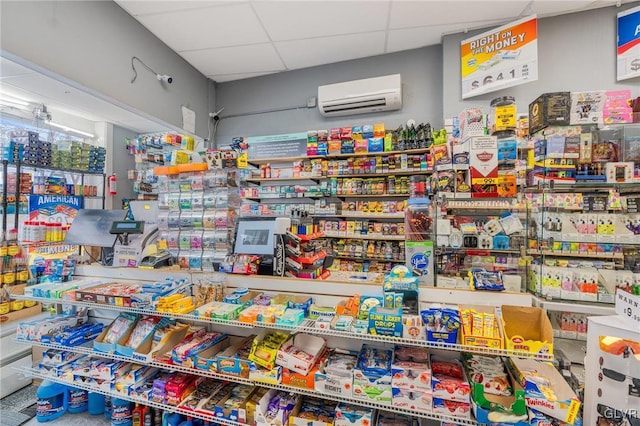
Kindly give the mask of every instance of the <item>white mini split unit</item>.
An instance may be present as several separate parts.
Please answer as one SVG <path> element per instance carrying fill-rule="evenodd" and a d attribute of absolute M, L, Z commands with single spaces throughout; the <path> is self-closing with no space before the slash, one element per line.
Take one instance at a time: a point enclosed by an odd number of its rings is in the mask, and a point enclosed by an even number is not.
<path fill-rule="evenodd" d="M 324 116 L 342 116 L 394 110 L 402 108 L 402 98 L 401 77 L 400 73 L 386 76 L 357 80 L 318 87 L 318 106 L 320 113 Z"/>

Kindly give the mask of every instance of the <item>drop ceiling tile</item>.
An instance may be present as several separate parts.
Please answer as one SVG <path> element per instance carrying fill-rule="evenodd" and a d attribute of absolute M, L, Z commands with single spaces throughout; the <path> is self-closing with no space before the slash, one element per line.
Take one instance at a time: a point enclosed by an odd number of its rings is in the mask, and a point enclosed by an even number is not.
<path fill-rule="evenodd" d="M 145 0 L 115 0 L 118 5 L 120 6 L 132 16 L 137 16 L 153 14 L 175 12 L 177 11 L 201 8 L 225 4 L 231 2 L 211 1 L 167 1 Z"/>
<path fill-rule="evenodd" d="M 524 10 L 528 2 L 523 0 L 507 1 L 454 0 L 442 1 L 414 1 L 392 0 L 389 24 L 389 29 L 395 29 L 458 23 L 471 23 L 480 21 L 505 19 L 517 16 Z"/>
<path fill-rule="evenodd" d="M 208 75 L 208 77 L 216 82 L 220 83 L 239 80 L 261 76 L 277 73 L 279 71 L 269 71 L 267 72 L 245 73 L 228 74 Z"/>
<path fill-rule="evenodd" d="M 176 12 L 169 14 L 164 14 L 141 16 L 137 18 L 141 23 L 176 52 L 241 45 L 265 42 L 269 41 L 257 18 L 248 4 L 234 4 L 232 5 Z"/>
<path fill-rule="evenodd" d="M 288 69 L 296 69 L 337 62 L 359 58 L 378 55 L 384 53 L 385 31 L 369 33 L 346 35 L 331 37 L 278 42 L 274 44 Z"/>
<path fill-rule="evenodd" d="M 284 70 L 285 68 L 276 51 L 272 44 L 266 43 L 247 46 L 241 46 L 185 52 L 181 53 L 183 57 L 205 75 L 217 75 L 258 72 L 270 72 Z"/>
<path fill-rule="evenodd" d="M 443 25 L 391 30 L 388 33 L 386 53 L 419 48 L 425 46 L 435 45 L 441 43 L 442 35 L 446 33 L 456 32 L 465 30 L 458 25 Z"/>
<path fill-rule="evenodd" d="M 273 41 L 279 41 L 375 31 L 385 29 L 386 25 L 389 5 L 389 1 L 261 1 L 253 3 L 253 8 Z"/>

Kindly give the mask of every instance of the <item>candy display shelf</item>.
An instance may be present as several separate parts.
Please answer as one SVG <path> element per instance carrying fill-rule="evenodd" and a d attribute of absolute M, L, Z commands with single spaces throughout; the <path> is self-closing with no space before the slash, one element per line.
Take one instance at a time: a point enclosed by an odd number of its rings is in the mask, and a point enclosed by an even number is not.
<path fill-rule="evenodd" d="M 339 174 L 332 174 L 321 177 L 324 179 L 337 178 L 370 178 L 390 176 L 403 176 L 424 175 L 428 175 L 433 174 L 433 170 L 394 170 L 392 171 L 383 172 L 377 173 L 361 173 Z"/>
<path fill-rule="evenodd" d="M 245 179 L 246 182 L 256 183 L 263 182 L 271 182 L 294 181 L 317 181 L 325 177 L 322 176 L 313 176 L 303 177 L 299 176 L 297 177 L 286 177 L 264 178 L 250 177 Z"/>
<path fill-rule="evenodd" d="M 333 257 L 337 259 L 354 260 L 366 260 L 386 262 L 397 263 L 404 263 L 407 261 L 404 259 L 387 259 L 380 257 L 357 256 L 353 256 L 337 254 Z"/>
<path fill-rule="evenodd" d="M 322 398 L 340 402 L 345 402 L 360 406 L 367 407 L 428 419 L 455 422 L 460 425 L 477 425 L 478 423 L 473 420 L 441 415 L 424 411 L 418 411 L 400 408 L 389 405 L 340 396 L 322 393 L 311 390 L 293 386 L 254 381 L 236 376 L 220 374 L 206 370 L 196 369 L 157 362 L 145 362 L 132 358 L 97 352 L 86 346 L 69 347 L 56 345 L 41 345 L 46 348 L 65 350 L 82 354 L 135 363 L 175 371 L 237 383 L 259 386 L 309 396 Z M 214 417 L 164 404 L 152 403 L 144 399 L 126 395 L 115 391 L 108 391 L 96 389 L 90 386 L 63 379 L 58 377 L 53 377 L 35 368 L 22 367 L 17 370 L 28 376 L 45 379 L 99 393 L 132 401 L 162 409 L 208 420 L 214 419 Z M 215 418 L 216 423 L 235 426 L 244 424 Z"/>
<path fill-rule="evenodd" d="M 247 323 L 235 320 L 228 320 L 205 318 L 188 314 L 174 314 L 166 312 L 157 312 L 152 310 L 100 304 L 78 301 L 67 301 L 56 299 L 42 298 L 20 295 L 15 295 L 14 298 L 18 300 L 33 300 L 45 303 L 64 303 L 96 309 L 103 309 L 121 312 L 127 312 L 146 315 L 153 315 L 202 323 L 236 327 L 249 329 L 258 328 L 274 329 L 292 332 L 302 332 L 322 336 L 343 338 L 393 344 L 399 344 L 460 352 L 531 358 L 546 361 L 553 360 L 553 354 L 541 354 L 521 351 L 501 349 L 493 349 L 475 346 L 435 342 L 422 340 L 406 339 L 397 337 L 355 333 L 328 329 L 320 329 L 315 326 L 315 320 L 307 319 L 300 324 L 295 326 L 267 323 Z"/>

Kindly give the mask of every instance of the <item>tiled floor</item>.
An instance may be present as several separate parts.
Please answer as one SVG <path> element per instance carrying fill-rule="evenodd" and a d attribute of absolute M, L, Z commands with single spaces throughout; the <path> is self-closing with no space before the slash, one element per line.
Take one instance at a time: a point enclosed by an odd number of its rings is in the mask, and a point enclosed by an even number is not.
<path fill-rule="evenodd" d="M 24 414 L 20 411 L 29 412 L 27 408 L 33 405 L 36 400 L 35 393 L 38 386 L 28 386 L 0 400 L 0 426 L 40 426 L 44 425 L 85 426 L 110 426 L 110 421 L 106 419 L 103 415 L 92 416 L 87 413 L 75 414 L 67 414 L 55 420 L 45 423 L 39 423 L 35 417 L 33 418 L 29 415 Z"/>
<path fill-rule="evenodd" d="M 111 422 L 106 419 L 103 415 L 90 415 L 86 413 L 74 414 L 67 414 L 53 421 L 45 423 L 40 423 L 34 418 L 23 425 L 25 426 L 52 426 L 56 425 L 73 426 L 110 426 Z"/>

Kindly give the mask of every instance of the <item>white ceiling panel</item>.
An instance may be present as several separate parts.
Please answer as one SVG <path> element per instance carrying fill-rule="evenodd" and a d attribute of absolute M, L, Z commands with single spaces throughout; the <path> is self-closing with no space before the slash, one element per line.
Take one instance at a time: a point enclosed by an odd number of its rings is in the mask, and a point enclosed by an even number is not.
<path fill-rule="evenodd" d="M 180 53 L 183 57 L 205 75 L 214 75 L 244 73 L 259 72 L 267 72 L 280 71 L 286 69 L 272 44 L 266 43 L 253 45 L 201 50 Z"/>
<path fill-rule="evenodd" d="M 448 24 L 461 23 L 465 25 L 482 21 L 492 21 L 511 18 L 519 16 L 529 1 L 518 0 L 506 1 L 455 0 L 441 1 L 409 1 L 393 0 L 391 6 L 389 28 L 394 29 Z"/>
<path fill-rule="evenodd" d="M 442 35 L 449 32 L 457 29 L 457 25 L 441 25 L 437 26 L 433 26 L 412 28 L 391 30 L 388 33 L 386 53 L 418 48 L 425 46 L 435 45 L 441 43 Z"/>
<path fill-rule="evenodd" d="M 331 37 L 279 42 L 275 43 L 276 47 L 288 69 L 296 69 L 338 62 L 346 60 L 378 55 L 384 53 L 385 35 L 384 31 L 369 33 L 355 34 Z"/>
<path fill-rule="evenodd" d="M 140 22 L 170 47 L 177 52 L 202 49 L 252 44 L 270 41 L 249 4 L 235 4 L 224 6 L 171 13 L 141 16 L 137 18 Z"/>
<path fill-rule="evenodd" d="M 214 1 L 168 1 L 146 0 L 118 0 L 117 3 L 132 16 L 137 16 L 180 11 L 207 7 L 230 3 L 232 2 Z"/>
<path fill-rule="evenodd" d="M 0 79 L 5 79 L 3 78 L 25 75 L 33 74 L 35 72 L 23 66 L 2 57 L 0 57 Z"/>
<path fill-rule="evenodd" d="M 229 74 L 208 75 L 207 77 L 219 83 L 230 81 L 240 80 L 250 78 L 277 73 L 279 71 L 273 71 L 269 72 L 244 73 Z"/>
<path fill-rule="evenodd" d="M 389 1 L 297 1 L 264 1 L 253 3 L 253 7 L 268 33 L 272 41 L 279 41 L 331 36 L 346 34 L 368 32 L 386 29 Z"/>

